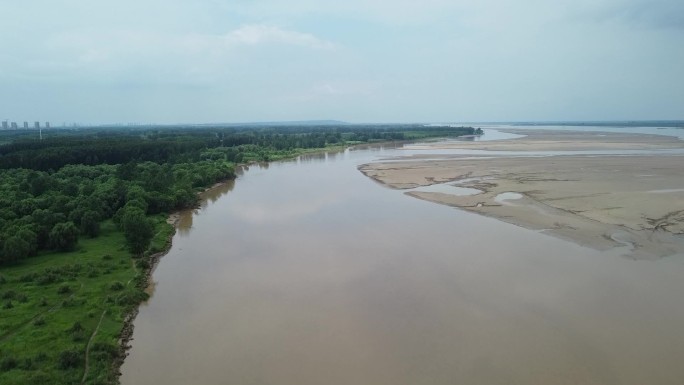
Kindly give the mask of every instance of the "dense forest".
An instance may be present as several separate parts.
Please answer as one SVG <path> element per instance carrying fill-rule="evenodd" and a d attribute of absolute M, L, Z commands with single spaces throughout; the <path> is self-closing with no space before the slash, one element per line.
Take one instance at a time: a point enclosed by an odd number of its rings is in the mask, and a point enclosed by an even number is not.
<path fill-rule="evenodd" d="M 54 129 L 43 132 L 43 139 L 30 131 L 0 131 L 0 183 L 0 383 L 116 383 L 117 364 L 123 357 L 118 345 L 125 319 L 146 296 L 144 291 L 150 255 L 163 249 L 172 232 L 164 218 L 170 212 L 195 205 L 198 191 L 220 181 L 234 178 L 236 164 L 292 158 L 307 151 L 363 143 L 481 134 L 481 130 L 468 127 L 427 127 L 416 125 L 340 125 L 319 127 L 173 127 Z M 86 366 L 91 353 L 95 361 L 92 369 Z"/>

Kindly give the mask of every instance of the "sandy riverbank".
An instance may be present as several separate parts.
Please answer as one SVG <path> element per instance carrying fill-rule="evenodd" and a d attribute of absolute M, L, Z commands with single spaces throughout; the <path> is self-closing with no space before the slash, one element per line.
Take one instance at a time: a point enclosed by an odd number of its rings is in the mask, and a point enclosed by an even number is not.
<path fill-rule="evenodd" d="M 451 149 L 465 149 L 499 151 L 589 151 L 612 150 L 646 150 L 684 148 L 684 142 L 673 137 L 659 135 L 601 132 L 594 132 L 562 130 L 555 131 L 536 129 L 505 129 L 504 132 L 521 135 L 525 135 L 525 137 L 515 139 L 486 141 L 451 141 L 412 146 L 412 148 Z"/>
<path fill-rule="evenodd" d="M 459 187 L 474 188 L 482 192 L 474 195 L 457 195 L 456 188 L 453 193 L 408 191 L 410 196 L 463 209 L 543 232 L 600 250 L 621 247 L 615 251 L 634 258 L 656 258 L 684 252 L 684 156 L 670 155 L 627 156 L 611 155 L 579 155 L 544 157 L 525 156 L 503 156 L 487 157 L 442 156 L 423 159 L 419 156 L 400 161 L 371 163 L 358 167 L 364 174 L 393 188 L 406 189 L 453 181 Z M 507 151 L 536 151 L 666 149 L 684 148 L 684 142 L 674 138 L 652 135 L 521 130 L 514 133 L 525 133 L 527 137 L 508 141 L 435 143 L 424 145 L 434 148 L 459 148 Z"/>

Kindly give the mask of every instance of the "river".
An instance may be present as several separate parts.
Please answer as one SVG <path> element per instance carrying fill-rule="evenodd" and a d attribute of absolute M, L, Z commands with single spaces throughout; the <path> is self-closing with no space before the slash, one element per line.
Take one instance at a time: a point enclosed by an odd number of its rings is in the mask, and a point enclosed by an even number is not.
<path fill-rule="evenodd" d="M 200 209 L 183 213 L 173 245 L 154 273 L 153 297 L 139 309 L 130 353 L 122 368 L 122 385 L 152 384 L 405 385 L 428 384 L 681 384 L 684 377 L 684 258 L 667 258 L 654 261 L 635 261 L 609 253 L 602 253 L 499 221 L 417 199 L 377 184 L 356 170 L 358 164 L 402 153 L 390 148 L 362 148 L 249 167 L 234 182 L 209 191 Z"/>

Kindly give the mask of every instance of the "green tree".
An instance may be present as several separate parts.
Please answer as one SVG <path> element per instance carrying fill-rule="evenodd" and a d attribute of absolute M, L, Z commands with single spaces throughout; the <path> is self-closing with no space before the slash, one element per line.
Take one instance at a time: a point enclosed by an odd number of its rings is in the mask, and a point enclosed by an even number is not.
<path fill-rule="evenodd" d="M 29 256 L 31 251 L 31 245 L 20 237 L 18 236 L 11 236 L 4 242 L 2 260 L 3 263 L 9 263 L 14 262 Z"/>
<path fill-rule="evenodd" d="M 52 248 L 64 251 L 69 251 L 74 249 L 78 240 L 78 234 L 79 232 L 73 222 L 64 222 L 62 223 L 57 223 L 50 232 L 49 237 L 49 243 Z"/>
<path fill-rule="evenodd" d="M 125 237 L 129 248 L 133 254 L 140 255 L 147 249 L 154 234 L 154 227 L 150 220 L 147 218 L 142 210 L 136 208 L 132 208 L 125 211 L 122 218 L 121 222 Z"/>
<path fill-rule="evenodd" d="M 33 212 L 31 216 L 33 224 L 33 228 L 37 236 L 37 247 L 41 249 L 47 246 L 49 239 L 49 232 L 55 224 L 66 220 L 63 214 L 57 214 L 50 210 L 44 209 L 38 209 Z"/>
<path fill-rule="evenodd" d="M 27 228 L 22 228 L 17 231 L 15 235 L 25 241 L 29 246 L 29 251 L 27 256 L 32 256 L 36 254 L 38 247 L 38 241 L 37 234 Z"/>
<path fill-rule="evenodd" d="M 80 229 L 82 233 L 87 235 L 91 238 L 97 237 L 99 235 L 100 231 L 99 216 L 96 211 L 86 211 L 81 218 Z"/>

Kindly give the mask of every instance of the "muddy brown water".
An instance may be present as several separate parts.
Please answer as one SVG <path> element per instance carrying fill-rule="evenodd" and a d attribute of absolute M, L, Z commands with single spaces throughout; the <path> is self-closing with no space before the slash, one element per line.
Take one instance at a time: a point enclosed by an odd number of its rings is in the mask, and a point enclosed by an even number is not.
<path fill-rule="evenodd" d="M 632 261 L 614 252 L 602 253 L 495 220 L 416 199 L 375 183 L 356 170 L 357 165 L 384 156 L 397 155 L 392 149 L 362 149 L 303 158 L 297 161 L 250 167 L 234 182 L 209 191 L 201 208 L 183 214 L 171 248 L 154 273 L 154 293 L 136 318 L 133 345 L 122 369 L 122 385 L 153 384 L 411 385 L 422 384 L 684 384 L 684 257 L 679 256 L 653 261 Z"/>

